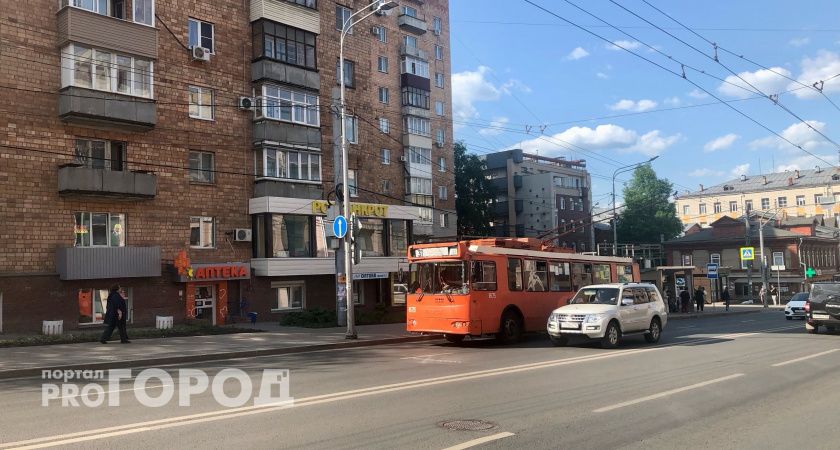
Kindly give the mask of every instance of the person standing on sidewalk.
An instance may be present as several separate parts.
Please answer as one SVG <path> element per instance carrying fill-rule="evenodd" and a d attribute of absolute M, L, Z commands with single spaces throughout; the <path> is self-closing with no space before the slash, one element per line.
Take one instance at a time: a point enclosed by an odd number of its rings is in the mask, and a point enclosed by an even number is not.
<path fill-rule="evenodd" d="M 690 298 L 691 300 L 690 295 L 687 289 L 684 288 L 679 294 L 681 303 L 681 312 L 684 313 L 689 313 Z"/>
<path fill-rule="evenodd" d="M 766 299 L 767 291 L 763 285 L 759 292 L 759 297 L 761 305 L 762 304 L 764 304 Z"/>
<path fill-rule="evenodd" d="M 106 312 L 104 319 L 106 327 L 100 339 L 100 343 L 107 344 L 115 328 L 119 328 L 121 343 L 130 343 L 127 333 L 126 327 L 127 323 L 127 305 L 121 288 L 119 284 L 115 284 L 111 287 L 107 300 Z"/>
<path fill-rule="evenodd" d="M 695 297 L 696 307 L 697 312 L 701 312 L 704 310 L 705 298 L 705 291 L 703 286 L 699 286 L 695 292 L 694 297 Z"/>
<path fill-rule="evenodd" d="M 730 296 L 728 286 L 723 288 L 725 289 L 722 291 L 721 295 L 721 300 L 723 300 L 725 304 L 725 310 L 729 312 L 730 302 Z"/>

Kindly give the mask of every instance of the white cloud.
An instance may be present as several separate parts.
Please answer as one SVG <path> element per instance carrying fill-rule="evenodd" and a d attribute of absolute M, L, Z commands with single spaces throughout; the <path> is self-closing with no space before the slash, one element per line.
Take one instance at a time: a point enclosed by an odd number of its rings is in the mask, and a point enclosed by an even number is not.
<path fill-rule="evenodd" d="M 623 99 L 608 107 L 614 111 L 631 111 L 640 112 L 647 111 L 656 107 L 658 105 L 654 100 L 644 99 L 637 101 L 627 99 Z"/>
<path fill-rule="evenodd" d="M 725 149 L 731 146 L 739 137 L 739 136 L 733 133 L 731 133 L 721 136 L 708 142 L 704 146 L 704 152 L 713 152 L 719 150 Z"/>
<path fill-rule="evenodd" d="M 664 104 L 668 106 L 677 106 L 681 105 L 681 100 L 679 97 L 673 96 L 675 97 L 670 97 L 663 100 L 663 104 Z"/>
<path fill-rule="evenodd" d="M 570 144 L 591 150 L 606 149 L 616 149 L 626 152 L 636 152 L 651 156 L 662 152 L 681 139 L 681 135 L 662 136 L 660 130 L 654 130 L 641 135 L 637 131 L 610 124 L 593 127 L 573 127 L 551 136 L 546 136 L 524 141 L 516 146 L 528 152 L 534 152 L 538 151 L 542 154 L 558 155 L 567 153 Z"/>
<path fill-rule="evenodd" d="M 479 134 L 485 136 L 495 136 L 501 134 L 504 130 L 498 129 L 504 127 L 509 123 L 509 119 L 506 117 L 498 117 L 491 121 L 488 128 L 483 128 L 478 131 Z"/>
<path fill-rule="evenodd" d="M 750 168 L 750 164 L 749 163 L 746 163 L 735 166 L 730 172 L 732 176 L 736 177 L 740 177 L 741 175 L 748 174 Z"/>
<path fill-rule="evenodd" d="M 815 83 L 829 78 L 840 73 L 840 54 L 822 50 L 814 58 L 804 57 L 800 64 L 801 72 L 797 79 L 801 83 L 811 86 Z M 827 94 L 840 92 L 840 77 L 824 82 L 823 92 Z M 813 89 L 798 89 L 792 93 L 800 98 L 814 98 L 821 95 Z M 790 83 L 787 89 L 794 89 L 802 87 L 799 83 Z"/>
<path fill-rule="evenodd" d="M 706 93 L 700 90 L 695 88 L 695 89 L 688 93 L 688 97 L 689 96 L 696 99 L 703 99 L 709 97 L 709 94 Z"/>
<path fill-rule="evenodd" d="M 806 45 L 811 42 L 809 37 L 796 37 L 798 38 L 794 38 L 789 41 L 789 45 L 796 47 L 800 47 Z"/>
<path fill-rule="evenodd" d="M 601 72 L 597 72 L 599 73 L 596 73 L 596 77 L 600 78 L 601 79 L 607 79 L 610 77 L 605 73 Z"/>
<path fill-rule="evenodd" d="M 719 177 L 724 175 L 723 171 L 709 169 L 707 168 L 700 168 L 688 173 L 688 176 L 693 177 L 700 177 L 698 178 L 707 177 Z"/>
<path fill-rule="evenodd" d="M 480 66 L 474 71 L 463 71 L 452 75 L 453 114 L 456 119 L 463 120 L 476 119 L 480 115 L 475 103 L 482 102 L 491 102 L 500 100 L 503 95 L 509 95 L 515 90 L 526 93 L 531 92 L 531 89 L 519 80 L 511 79 L 498 86 L 487 78 L 492 76 L 490 67 Z"/>
<path fill-rule="evenodd" d="M 637 152 L 649 156 L 653 156 L 661 154 L 667 149 L 679 141 L 682 137 L 680 133 L 670 136 L 662 136 L 660 130 L 653 130 L 641 136 L 636 144 L 626 149 L 627 152 Z"/>
<path fill-rule="evenodd" d="M 809 127 L 804 123 L 799 122 L 792 125 L 787 128 L 780 133 L 784 138 L 802 147 L 807 150 L 811 150 L 825 145 L 827 141 L 815 131 Z M 783 150 L 800 151 L 784 140 L 776 136 L 769 136 L 764 138 L 758 139 L 750 142 L 749 146 L 754 149 L 765 148 L 774 148 Z M 822 122 L 810 120 L 806 122 L 818 131 L 823 132 L 826 124 Z"/>
<path fill-rule="evenodd" d="M 740 78 L 733 75 L 725 77 L 726 83 L 722 83 L 718 88 L 719 92 L 728 96 L 740 98 L 746 98 L 757 94 L 752 86 L 766 94 L 772 94 L 784 91 L 789 82 L 782 75 L 790 77 L 792 72 L 784 68 L 776 66 L 769 69 L 761 69 L 754 72 L 745 71 L 738 74 Z"/>
<path fill-rule="evenodd" d="M 817 166 L 824 168 L 830 165 L 825 162 L 827 161 L 833 161 L 837 156 L 816 154 L 817 157 L 805 154 L 801 154 L 779 164 L 778 164 L 775 170 L 779 172 L 807 169 L 811 169 Z"/>
<path fill-rule="evenodd" d="M 567 60 L 578 60 L 587 57 L 590 53 L 581 47 L 577 47 L 571 51 L 566 57 Z"/>
<path fill-rule="evenodd" d="M 635 50 L 641 47 L 642 45 L 641 43 L 636 41 L 622 40 L 613 41 L 613 44 L 606 44 L 606 48 L 610 50 L 619 51 L 623 48 L 629 50 Z"/>

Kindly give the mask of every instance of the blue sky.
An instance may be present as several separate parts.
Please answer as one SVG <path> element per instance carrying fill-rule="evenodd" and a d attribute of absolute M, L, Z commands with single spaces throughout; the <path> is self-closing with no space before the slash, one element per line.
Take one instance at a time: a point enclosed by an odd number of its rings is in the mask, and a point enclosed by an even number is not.
<path fill-rule="evenodd" d="M 593 176 L 593 197 L 606 207 L 611 175 L 617 167 L 659 155 L 653 168 L 673 182 L 680 192 L 699 189 L 740 175 L 829 165 L 786 142 L 703 93 L 687 81 L 565 23 L 520 0 L 450 0 L 454 122 L 456 138 L 465 141 L 469 149 L 478 154 L 519 145 L 538 154 L 585 159 Z M 719 61 L 766 94 L 802 88 L 779 96 L 779 102 L 835 142 L 840 141 L 840 110 L 817 91 L 781 77 L 777 72 L 808 85 L 840 73 L 840 4 L 828 1 L 795 2 L 778 0 L 720 1 L 702 2 L 647 0 L 709 40 L 773 70 L 769 71 L 719 50 Z M 679 74 L 681 66 L 642 44 L 648 44 L 678 61 L 733 83 L 728 84 L 686 68 L 686 77 L 727 102 L 757 95 L 732 84 L 752 89 L 721 65 L 606 0 L 574 0 L 577 4 L 636 37 L 631 38 L 580 11 L 562 0 L 533 0 L 539 4 Z M 838 164 L 837 147 L 765 97 L 729 103 L 760 123 L 832 164 Z M 710 56 L 715 53 L 712 46 L 639 0 L 614 0 Z M 840 76 L 824 83 L 823 92 L 840 107 Z M 717 104 L 682 109 L 660 110 L 708 103 Z"/>

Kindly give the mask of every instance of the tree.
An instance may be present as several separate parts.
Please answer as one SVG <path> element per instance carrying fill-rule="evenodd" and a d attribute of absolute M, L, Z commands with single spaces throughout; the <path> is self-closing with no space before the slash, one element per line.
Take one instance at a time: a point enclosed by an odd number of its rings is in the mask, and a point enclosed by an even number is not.
<path fill-rule="evenodd" d="M 670 202 L 669 198 L 673 190 L 673 185 L 668 180 L 658 178 L 650 165 L 643 165 L 636 169 L 631 180 L 624 190 L 624 209 L 618 218 L 617 228 L 619 236 L 619 242 L 632 243 L 659 243 L 662 235 L 666 241 L 677 237 L 682 231 L 682 224 L 677 215 L 675 204 Z"/>
<path fill-rule="evenodd" d="M 490 202 L 494 196 L 492 186 L 485 176 L 485 163 L 474 154 L 467 154 L 467 149 L 463 142 L 457 142 L 454 147 L 455 191 L 456 196 L 457 228 L 458 236 L 489 236 L 491 232 L 490 223 L 492 219 Z"/>

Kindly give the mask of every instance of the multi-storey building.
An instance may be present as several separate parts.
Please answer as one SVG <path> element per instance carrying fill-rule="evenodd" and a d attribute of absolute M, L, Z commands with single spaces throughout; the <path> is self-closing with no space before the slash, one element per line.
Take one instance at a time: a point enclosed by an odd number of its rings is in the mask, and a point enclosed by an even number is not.
<path fill-rule="evenodd" d="M 66 330 L 100 325 L 108 287 L 117 281 L 126 288 L 133 324 L 150 325 L 160 316 L 222 324 L 243 306 L 272 321 L 285 312 L 320 306 L 335 307 L 333 244 L 327 235 L 327 202 L 334 202 L 335 151 L 339 142 L 336 110 L 339 20 L 371 2 L 364 1 L 266 0 L 231 2 L 41 0 L 5 7 L 0 23 L 0 162 L 0 219 L 7 229 L 0 234 L 0 331 L 39 330 L 42 320 L 63 320 Z M 452 168 L 447 1 L 405 2 L 406 8 L 370 18 L 355 28 L 346 43 L 351 181 L 353 208 L 366 225 L 358 240 L 366 257 L 359 267 L 359 309 L 402 303 L 405 247 L 418 235 L 451 235 L 455 224 Z M 428 133 L 407 133 L 408 114 L 428 116 Z M 409 88 L 424 88 L 430 105 L 404 108 L 402 99 L 418 91 Z M 404 53 L 430 54 L 425 71 L 413 59 L 399 64 Z M 378 55 L 389 58 L 387 70 L 377 71 Z M 383 43 L 372 27 L 385 29 Z M 434 78 L 441 81 L 433 87 L 422 82 Z M 415 182 L 412 172 L 429 181 Z"/>
<path fill-rule="evenodd" d="M 555 238 L 557 245 L 583 251 L 593 251 L 593 238 L 591 222 L 591 180 L 584 161 L 574 161 L 528 154 L 519 149 L 515 149 L 484 155 L 487 176 L 491 181 L 496 197 L 492 205 L 494 216 L 493 226 L 496 236 Z"/>
<path fill-rule="evenodd" d="M 837 226 L 840 215 L 840 169 L 832 168 L 823 169 L 818 167 L 814 169 L 790 171 L 753 176 L 743 175 L 738 178 L 710 187 L 700 186 L 700 190 L 687 194 L 679 195 L 676 199 L 677 211 L 682 222 L 687 225 L 696 223 L 705 226 L 725 216 L 736 218 L 753 211 L 777 211 L 782 216 L 811 217 L 822 214 L 831 225 Z"/>

